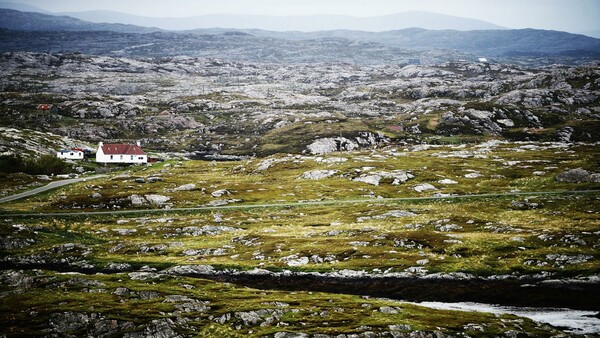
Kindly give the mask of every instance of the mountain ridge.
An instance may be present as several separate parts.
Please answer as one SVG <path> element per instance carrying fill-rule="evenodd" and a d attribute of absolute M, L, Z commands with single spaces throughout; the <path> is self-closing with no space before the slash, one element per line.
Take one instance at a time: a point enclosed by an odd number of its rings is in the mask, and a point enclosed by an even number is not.
<path fill-rule="evenodd" d="M 124 23 L 145 26 L 154 26 L 170 30 L 186 30 L 202 28 L 224 27 L 238 29 L 248 29 L 253 28 L 276 31 L 301 31 L 306 32 L 322 30 L 343 29 L 371 31 L 382 31 L 415 27 L 419 27 L 427 29 L 449 29 L 466 30 L 493 29 L 505 29 L 505 28 L 482 20 L 446 15 L 437 13 L 418 11 L 405 12 L 387 15 L 368 17 L 359 17 L 339 15 L 300 15 L 282 16 L 260 15 L 211 14 L 195 16 L 172 18 L 156 18 L 132 15 L 126 13 L 107 11 L 87 11 L 85 12 L 66 12 L 62 14 L 93 22 L 105 22 Z"/>
<path fill-rule="evenodd" d="M 184 31 L 166 31 L 154 28 L 120 24 L 93 23 L 65 16 L 56 16 L 5 9 L 0 9 L 0 29 L 6 29 L 1 33 L 0 52 L 31 51 L 35 52 L 64 51 L 111 55 L 118 53 L 131 56 L 189 55 L 217 55 L 251 61 L 272 60 L 279 62 L 299 61 L 324 60 L 322 55 L 327 54 L 327 61 L 338 59 L 351 60 L 362 63 L 374 61 L 383 62 L 397 62 L 397 55 L 428 50 L 445 50 L 489 57 L 514 56 L 560 56 L 593 58 L 600 55 L 600 39 L 565 32 L 530 29 L 508 30 L 428 30 L 420 28 L 409 28 L 379 32 L 348 30 L 330 30 L 310 32 L 293 31 L 281 32 L 255 29 L 215 28 Z M 435 62 L 449 59 L 437 57 L 428 61 Z M 359 46 L 367 51 L 358 50 Z"/>

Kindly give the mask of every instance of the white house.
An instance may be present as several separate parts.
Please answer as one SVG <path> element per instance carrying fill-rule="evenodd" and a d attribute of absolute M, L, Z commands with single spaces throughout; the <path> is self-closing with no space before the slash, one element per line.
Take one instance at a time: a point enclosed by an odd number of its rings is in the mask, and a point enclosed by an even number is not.
<path fill-rule="evenodd" d="M 486 59 L 488 58 L 483 57 L 479 57 L 478 60 L 479 63 L 488 63 L 490 62 Z"/>
<path fill-rule="evenodd" d="M 61 159 L 80 160 L 84 159 L 84 153 L 82 149 L 78 148 L 74 148 L 70 150 L 68 150 L 62 149 L 57 152 L 56 156 Z"/>
<path fill-rule="evenodd" d="M 136 164 L 143 164 L 148 162 L 148 158 L 145 152 L 141 148 L 139 142 L 136 144 L 105 144 L 100 141 L 96 156 L 96 162 L 103 163 L 113 163 Z"/>

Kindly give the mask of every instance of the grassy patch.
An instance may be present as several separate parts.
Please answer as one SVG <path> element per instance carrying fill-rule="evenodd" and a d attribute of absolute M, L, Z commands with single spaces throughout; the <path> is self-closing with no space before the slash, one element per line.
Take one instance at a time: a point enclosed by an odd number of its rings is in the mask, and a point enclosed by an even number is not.
<path fill-rule="evenodd" d="M 322 157 L 282 155 L 234 162 L 173 161 L 149 167 L 129 167 L 101 179 L 67 186 L 29 199 L 4 204 L 5 211 L 75 212 L 109 210 L 141 210 L 137 214 L 87 215 L 72 217 L 0 219 L 0 233 L 16 246 L 5 246 L 1 256 L 14 262 L 36 262 L 102 269 L 123 265 L 131 269 L 161 270 L 176 265 L 196 264 L 212 266 L 217 269 L 326 272 L 348 269 L 372 274 L 460 272 L 481 276 L 537 274 L 561 278 L 600 274 L 600 258 L 596 248 L 600 244 L 599 195 L 529 195 L 525 192 L 599 189 L 598 183 L 559 183 L 553 178 L 566 169 L 581 167 L 596 173 L 599 157 L 593 145 L 562 146 L 534 143 L 495 143 L 470 145 L 436 145 L 333 154 Z M 178 333 L 266 336 L 281 331 L 335 334 L 370 331 L 388 332 L 391 325 L 402 324 L 413 330 L 480 333 L 471 323 L 481 326 L 486 334 L 499 334 L 517 325 L 529 333 L 545 335 L 552 330 L 519 318 L 431 310 L 382 300 L 322 293 L 266 291 L 235 287 L 228 284 L 183 278 L 162 278 L 138 282 L 123 274 L 85 276 L 105 284 L 97 287 L 69 285 L 70 275 L 30 271 L 41 284 L 21 295 L 7 293 L 5 305 L 20 301 L 18 307 L 0 309 L 10 321 L 4 332 L 32 335 L 47 327 L 53 312 L 101 313 L 111 320 L 134 323 L 129 332 L 156 319 L 187 317 L 187 325 L 177 327 Z M 351 204 L 277 206 L 247 209 L 208 209 L 173 213 L 164 208 L 204 206 L 219 201 L 233 205 L 349 200 L 371 201 Z M 276 301 L 288 304 L 276 320 L 287 325 L 246 325 L 233 313 L 274 309 Z M 438 200 L 408 200 L 378 203 L 378 197 L 430 197 L 436 194 L 504 193 L 512 190 L 526 193 L 517 196 Z M 199 313 L 178 313 L 174 303 L 164 302 L 166 295 L 179 294 L 210 302 L 208 311 Z M 162 195 L 170 198 L 165 205 L 132 205 L 130 196 Z M 316 180 L 302 178 L 306 171 L 332 170 L 332 176 Z M 159 293 L 156 299 L 141 299 L 137 296 L 142 290 Z M 113 294 L 119 286 L 138 292 L 123 297 Z M 384 314 L 378 309 L 385 306 L 400 307 L 396 314 Z M 363 183 L 364 177 L 380 175 L 379 185 Z M 438 189 L 418 192 L 417 186 L 428 183 Z M 411 174 L 405 182 L 393 182 L 403 174 Z M 85 334 L 90 327 L 81 327 L 72 334 Z M 195 184 L 190 190 L 177 189 L 185 184 Z M 39 313 L 37 318 L 27 318 L 32 311 Z M 142 211 L 148 207 L 157 212 L 152 214 Z M 260 323 L 271 315 L 265 311 Z"/>

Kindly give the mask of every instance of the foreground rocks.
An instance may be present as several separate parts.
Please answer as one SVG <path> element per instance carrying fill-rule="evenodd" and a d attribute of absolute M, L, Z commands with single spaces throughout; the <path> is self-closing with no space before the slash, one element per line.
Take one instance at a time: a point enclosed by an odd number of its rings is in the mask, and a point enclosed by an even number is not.
<path fill-rule="evenodd" d="M 28 304 L 46 304 L 45 306 L 35 305 L 23 313 L 17 306 L 10 323 L 12 332 L 21 332 L 22 327 L 16 325 L 23 320 L 30 321 L 27 332 L 42 332 L 48 336 L 71 337 L 180 337 L 219 336 L 223 331 L 253 336 L 257 332 L 269 332 L 260 337 L 389 337 L 451 337 L 458 336 L 444 328 L 415 330 L 412 324 L 405 323 L 405 316 L 437 315 L 434 310 L 428 315 L 402 303 L 368 297 L 330 296 L 321 293 L 317 298 L 309 291 L 279 293 L 286 301 L 278 300 L 276 291 L 264 291 L 236 287 L 226 284 L 180 277 L 185 273 L 205 277 L 221 275 L 253 277 L 256 283 L 269 282 L 263 287 L 270 287 L 269 276 L 284 281 L 296 278 L 305 279 L 308 275 L 286 271 L 279 273 L 257 270 L 245 272 L 219 271 L 208 265 L 174 266 L 160 272 L 146 266 L 140 271 L 110 276 L 99 274 L 56 273 L 40 270 L 23 271 L 7 270 L 0 272 L 1 297 L 12 300 L 17 298 L 28 299 Z M 349 315 L 365 311 L 377 313 L 377 318 L 386 325 L 371 325 L 367 318 L 360 327 L 350 323 L 330 334 L 305 333 L 307 323 L 327 329 L 331 321 L 346 320 Z M 364 272 L 347 270 L 336 273 L 336 279 L 325 280 L 325 274 L 311 280 L 311 288 L 319 288 L 322 283 L 330 284 L 340 277 L 346 286 L 357 282 L 367 293 L 373 290 L 365 282 L 370 278 Z M 44 298 L 31 299 L 34 295 L 26 292 L 34 292 L 45 297 L 54 291 L 71 295 L 70 301 L 50 305 Z M 496 336 L 512 337 L 510 328 L 523 327 L 523 318 L 501 320 L 505 332 L 492 328 Z M 445 276 L 420 280 L 415 283 L 426 283 L 459 280 L 463 283 L 469 282 L 471 277 L 458 275 L 453 277 Z M 479 332 L 488 332 L 487 323 L 465 323 L 464 330 L 479 325 Z M 539 324 L 534 324 L 538 332 L 557 331 Z M 213 288 L 219 285 L 229 293 L 221 293 Z M 297 287 L 290 283 L 285 289 Z M 234 282 L 245 284 L 241 279 Z M 248 298 L 256 300 L 249 304 Z M 151 278 L 138 278 L 143 275 Z"/>

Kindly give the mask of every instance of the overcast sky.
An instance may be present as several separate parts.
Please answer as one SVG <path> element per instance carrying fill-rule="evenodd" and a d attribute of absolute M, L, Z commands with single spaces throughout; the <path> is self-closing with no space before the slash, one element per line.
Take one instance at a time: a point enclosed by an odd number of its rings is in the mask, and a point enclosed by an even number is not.
<path fill-rule="evenodd" d="M 483 20 L 509 28 L 536 28 L 561 30 L 573 32 L 600 30 L 600 0 L 5 0 L 9 2 L 29 4 L 53 12 L 83 11 L 90 10 L 113 10 L 143 16 L 166 17 L 179 17 L 221 13 L 236 14 L 292 15 L 331 14 L 358 16 L 373 16 L 420 10 Z"/>

